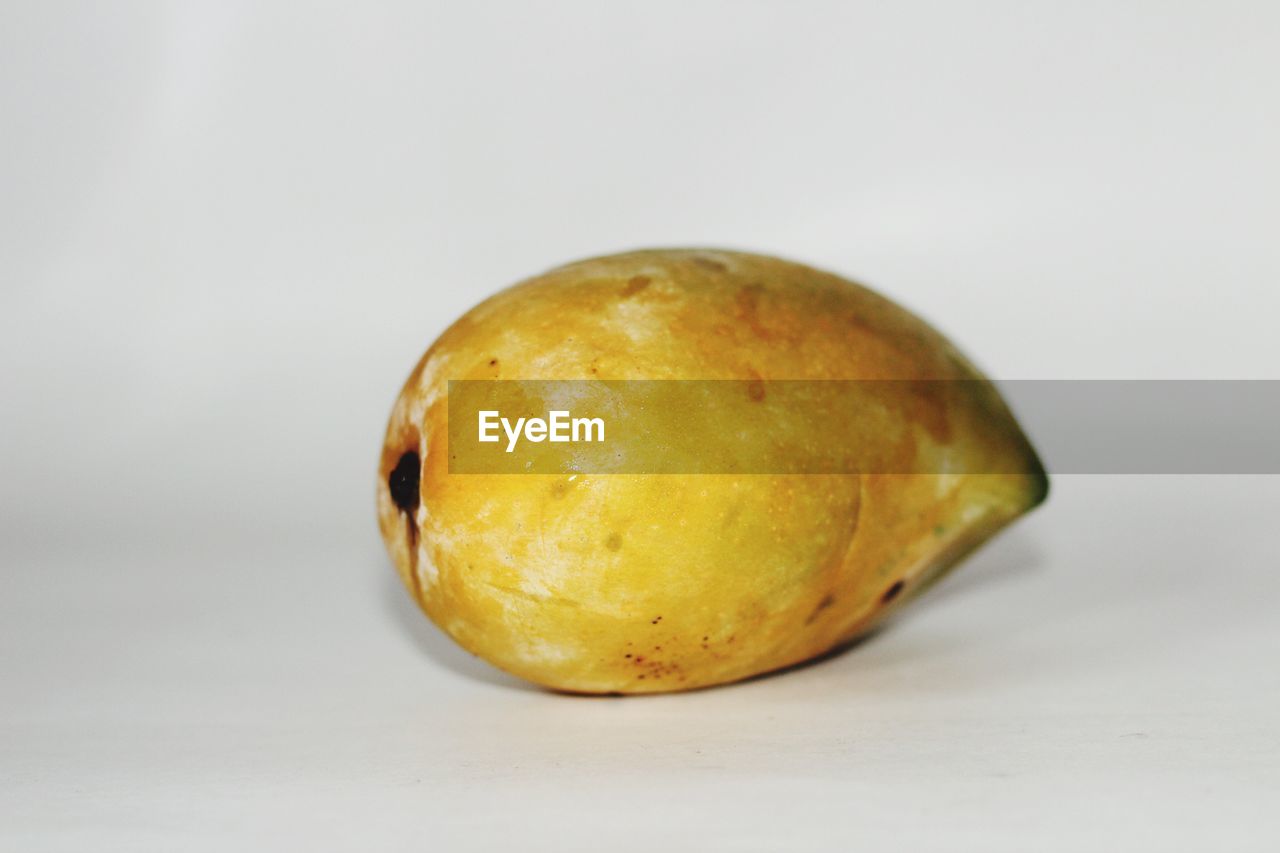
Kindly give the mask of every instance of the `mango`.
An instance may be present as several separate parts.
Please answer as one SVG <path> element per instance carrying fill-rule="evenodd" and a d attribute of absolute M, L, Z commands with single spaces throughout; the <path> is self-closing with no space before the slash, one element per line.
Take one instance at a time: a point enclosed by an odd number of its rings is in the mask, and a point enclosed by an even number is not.
<path fill-rule="evenodd" d="M 1048 481 L 1036 454 L 997 392 L 972 363 L 927 323 L 873 291 L 828 273 L 772 257 L 719 250 L 640 250 L 568 264 L 498 293 L 460 318 L 427 350 L 405 383 L 390 416 L 378 471 L 377 507 L 382 537 L 406 589 L 431 619 L 461 646 L 501 669 L 554 690 L 593 694 L 670 692 L 727 683 L 805 662 L 858 639 L 906 604 L 976 547 L 1046 498 Z M 887 384 L 880 416 L 841 420 L 849 446 L 869 447 L 897 463 L 892 469 L 836 474 L 753 473 L 450 473 L 449 380 L 744 380 L 762 384 L 777 380 L 947 380 L 921 386 Z M 785 424 L 787 434 L 804 436 L 806 421 Z M 745 441 L 770 441 L 766 430 L 747 435 Z"/>

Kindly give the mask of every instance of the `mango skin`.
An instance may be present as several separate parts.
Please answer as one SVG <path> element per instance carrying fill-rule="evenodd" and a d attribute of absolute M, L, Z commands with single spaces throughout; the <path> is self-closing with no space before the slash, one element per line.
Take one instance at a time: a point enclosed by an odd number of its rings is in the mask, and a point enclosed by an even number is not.
<path fill-rule="evenodd" d="M 428 350 L 407 380 L 392 410 L 380 463 L 377 502 L 381 532 L 401 580 L 429 617 L 463 647 L 509 673 L 557 690 L 586 693 L 653 693 L 728 683 L 809 660 L 865 634 L 998 530 L 1045 499 L 1048 481 L 1032 449 L 993 387 L 944 337 L 909 312 L 862 286 L 805 266 L 769 257 L 718 250 L 647 250 L 597 258 L 560 267 L 495 295 L 460 318 Z M 881 422 L 868 434 L 851 424 L 850 440 L 883 442 L 903 457 L 903 471 L 944 471 L 947 459 L 1025 474 L 758 475 L 449 475 L 446 382 L 451 379 L 594 379 L 967 379 L 964 393 L 904 399 L 892 432 Z M 410 451 L 421 461 L 416 506 L 404 511 L 393 498 L 389 482 Z"/>

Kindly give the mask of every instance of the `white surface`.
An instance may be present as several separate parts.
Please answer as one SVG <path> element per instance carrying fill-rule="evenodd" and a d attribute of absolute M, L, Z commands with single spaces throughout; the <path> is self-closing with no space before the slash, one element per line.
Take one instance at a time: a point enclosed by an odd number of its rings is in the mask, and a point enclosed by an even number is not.
<path fill-rule="evenodd" d="M 468 306 L 510 281 L 572 258 L 644 245 L 714 244 L 779 253 L 858 277 L 933 320 L 997 377 L 1271 377 L 1280 365 L 1280 243 L 1280 12 L 1272 4 L 511 4 L 161 4 L 37 2 L 0 8 L 0 692 L 0 846 L 24 849 L 481 848 L 502 840 L 545 850 L 678 848 L 1276 850 L 1277 796 L 1276 480 L 1263 478 L 1058 478 L 1052 501 L 872 641 L 821 665 L 733 688 L 647 700 L 578 700 L 522 689 L 456 651 L 409 608 L 375 537 L 371 480 L 385 416 L 399 384 L 427 343 Z"/>
<path fill-rule="evenodd" d="M 6 660 L 0 834 L 14 850 L 438 849 L 635 850 L 655 849 L 1273 850 L 1280 839 L 1280 737 L 1274 521 L 1280 478 L 1064 477 L 1048 505 L 921 600 L 894 625 L 840 657 L 779 676 L 693 694 L 623 699 L 573 698 L 526 689 L 458 651 L 414 610 L 370 536 L 338 548 L 281 542 L 255 549 L 40 553 L 17 559 L 16 585 L 4 597 L 0 641 Z"/>

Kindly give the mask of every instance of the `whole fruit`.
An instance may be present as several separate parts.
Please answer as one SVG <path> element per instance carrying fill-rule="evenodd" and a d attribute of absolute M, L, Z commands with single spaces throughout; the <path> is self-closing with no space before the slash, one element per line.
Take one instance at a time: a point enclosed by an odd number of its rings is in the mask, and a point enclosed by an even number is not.
<path fill-rule="evenodd" d="M 463 647 L 508 672 L 556 689 L 590 693 L 668 692 L 729 682 L 806 661 L 865 633 L 979 544 L 1045 498 L 1048 482 L 1034 452 L 993 387 L 947 340 L 920 319 L 870 290 L 827 273 L 770 257 L 713 250 L 650 250 L 592 259 L 555 269 L 495 295 L 460 318 L 427 351 L 405 384 L 391 414 L 379 467 L 378 510 L 382 535 L 404 584 L 429 617 Z M 849 425 L 850 437 L 900 460 L 900 473 L 800 474 L 450 474 L 448 381 L 495 380 L 958 380 L 959 393 L 903 385 L 887 419 Z"/>

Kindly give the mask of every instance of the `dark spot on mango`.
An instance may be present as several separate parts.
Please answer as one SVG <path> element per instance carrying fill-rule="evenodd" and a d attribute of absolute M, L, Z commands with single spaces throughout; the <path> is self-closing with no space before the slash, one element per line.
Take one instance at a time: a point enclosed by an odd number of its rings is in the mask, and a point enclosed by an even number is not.
<path fill-rule="evenodd" d="M 831 606 L 835 603 L 835 598 L 830 593 L 820 600 L 812 612 L 806 620 L 805 624 L 811 624 L 823 611 Z"/>
<path fill-rule="evenodd" d="M 882 603 L 887 604 L 896 598 L 904 588 L 905 584 L 904 580 L 898 580 L 887 589 L 882 596 Z"/>
<path fill-rule="evenodd" d="M 616 532 L 612 532 L 605 541 L 605 547 L 612 551 L 616 551 L 620 549 L 622 545 L 622 538 L 620 534 Z"/>
<path fill-rule="evenodd" d="M 649 277 L 641 275 L 631 277 L 619 295 L 623 298 L 627 298 L 633 296 L 646 288 L 652 283 Z"/>
<path fill-rule="evenodd" d="M 727 271 L 727 267 L 723 263 L 707 257 L 701 256 L 693 256 L 692 262 L 701 267 L 716 272 L 723 272 Z"/>
<path fill-rule="evenodd" d="M 412 516 L 416 512 L 420 498 L 420 457 L 416 451 L 411 450 L 403 454 L 388 478 L 388 486 L 392 500 L 400 510 Z"/>

